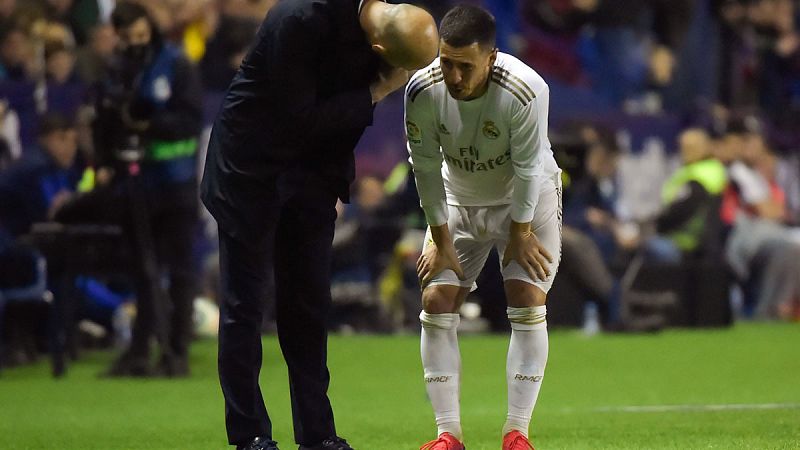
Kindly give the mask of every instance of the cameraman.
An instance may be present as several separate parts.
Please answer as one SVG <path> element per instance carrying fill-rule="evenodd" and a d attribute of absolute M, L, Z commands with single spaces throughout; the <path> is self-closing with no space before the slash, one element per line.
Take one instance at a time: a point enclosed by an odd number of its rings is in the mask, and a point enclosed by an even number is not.
<path fill-rule="evenodd" d="M 154 253 L 158 273 L 147 275 L 147 261 L 140 261 L 137 280 L 137 315 L 130 347 L 112 366 L 109 376 L 142 376 L 155 373 L 170 376 L 188 376 L 188 349 L 191 336 L 192 303 L 196 292 L 196 277 L 192 255 L 193 239 L 198 214 L 196 153 L 202 125 L 202 92 L 199 74 L 178 48 L 164 42 L 146 8 L 134 3 L 120 2 L 110 18 L 120 40 L 110 76 L 99 84 L 96 121 L 94 126 L 98 184 L 109 178 L 111 191 L 128 193 L 123 220 L 139 259 L 147 259 L 147 253 Z M 162 342 L 162 357 L 154 373 L 150 365 L 150 341 L 156 333 L 158 322 L 168 327 L 168 342 Z M 166 275 L 169 281 L 168 294 L 170 307 L 158 309 L 160 299 L 154 293 Z M 168 317 L 157 317 L 157 311 L 165 311 Z"/>

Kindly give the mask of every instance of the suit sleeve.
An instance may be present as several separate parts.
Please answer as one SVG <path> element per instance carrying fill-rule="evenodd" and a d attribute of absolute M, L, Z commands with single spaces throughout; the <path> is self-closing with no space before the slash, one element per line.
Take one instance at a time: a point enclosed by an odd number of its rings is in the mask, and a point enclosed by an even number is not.
<path fill-rule="evenodd" d="M 540 182 L 536 175 L 541 173 L 541 157 L 546 141 L 547 125 L 540 123 L 538 116 L 538 107 L 539 98 L 536 97 L 526 105 L 517 102 L 512 109 L 512 117 L 510 125 L 510 137 L 511 157 L 514 174 L 511 213 L 512 220 L 519 223 L 532 222 L 539 195 Z"/>
<path fill-rule="evenodd" d="M 414 81 L 414 77 L 407 87 L 405 98 L 405 118 L 407 146 L 410 155 L 409 160 L 412 166 L 421 206 L 425 214 L 427 223 L 431 226 L 439 226 L 445 224 L 448 219 L 448 215 L 442 170 L 442 156 L 439 139 L 435 124 L 435 119 L 427 93 L 423 92 L 412 101 L 409 97 L 408 90 Z"/>
<path fill-rule="evenodd" d="M 372 124 L 373 114 L 372 97 L 368 85 L 339 93 L 323 99 L 318 92 L 318 87 L 329 74 L 318 73 L 317 64 L 322 43 L 331 38 L 331 25 L 321 13 L 302 19 L 291 15 L 284 19 L 276 31 L 276 37 L 271 53 L 273 90 L 271 97 L 281 104 L 285 113 L 282 122 L 284 128 L 298 136 L 324 136 L 333 135 L 343 130 L 362 129 Z M 347 60 L 340 63 L 347 64 Z"/>

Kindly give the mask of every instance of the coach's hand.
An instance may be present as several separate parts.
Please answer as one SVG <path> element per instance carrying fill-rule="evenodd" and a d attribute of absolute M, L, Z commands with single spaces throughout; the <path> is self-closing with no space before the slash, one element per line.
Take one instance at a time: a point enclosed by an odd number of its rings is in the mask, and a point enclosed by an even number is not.
<path fill-rule="evenodd" d="M 553 262 L 553 258 L 543 246 L 530 228 L 530 224 L 517 223 L 512 221 L 510 233 L 509 241 L 504 254 L 502 265 L 504 268 L 513 260 L 517 262 L 528 274 L 534 280 L 544 281 L 550 276 L 550 272 L 548 264 Z"/>
<path fill-rule="evenodd" d="M 405 86 L 408 81 L 411 73 L 404 69 L 387 66 L 386 68 L 381 69 L 378 75 L 378 79 L 373 82 L 370 86 L 370 91 L 372 95 L 372 101 L 374 105 L 393 92 Z"/>
<path fill-rule="evenodd" d="M 446 225 L 439 227 L 431 227 L 431 231 L 434 236 L 432 240 L 428 242 L 417 262 L 417 273 L 422 287 L 424 288 L 435 276 L 448 269 L 453 270 L 460 280 L 464 280 L 464 274 L 455 251 L 455 248 L 449 235 Z"/>

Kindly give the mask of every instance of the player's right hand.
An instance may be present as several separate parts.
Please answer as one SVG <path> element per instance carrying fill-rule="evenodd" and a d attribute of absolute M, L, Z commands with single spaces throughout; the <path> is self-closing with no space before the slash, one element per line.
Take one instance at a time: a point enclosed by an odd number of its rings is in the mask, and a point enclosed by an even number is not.
<path fill-rule="evenodd" d="M 534 233 L 530 230 L 523 232 L 510 234 L 510 238 L 504 253 L 502 263 L 502 267 L 506 267 L 512 260 L 516 261 L 528 274 L 533 280 L 545 281 L 550 275 L 549 264 L 553 264 L 553 258 L 538 239 Z"/>
<path fill-rule="evenodd" d="M 435 276 L 448 269 L 453 270 L 460 280 L 464 280 L 464 274 L 452 243 L 447 244 L 440 248 L 431 241 L 424 249 L 417 262 L 417 274 L 420 281 L 421 287 L 425 287 Z"/>
<path fill-rule="evenodd" d="M 379 71 L 378 78 L 370 86 L 370 91 L 372 95 L 373 104 L 378 102 L 393 92 L 405 86 L 410 77 L 411 73 L 405 69 L 388 66 Z"/>

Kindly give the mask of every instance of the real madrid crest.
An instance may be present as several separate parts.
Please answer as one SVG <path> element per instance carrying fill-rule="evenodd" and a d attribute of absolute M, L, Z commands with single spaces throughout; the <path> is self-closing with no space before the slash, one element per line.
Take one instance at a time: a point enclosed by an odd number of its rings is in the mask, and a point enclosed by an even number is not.
<path fill-rule="evenodd" d="M 482 130 L 484 136 L 489 139 L 496 140 L 500 135 L 500 131 L 495 124 L 491 121 L 485 121 Z"/>
<path fill-rule="evenodd" d="M 406 129 L 408 140 L 412 144 L 417 145 L 421 144 L 422 138 L 422 133 L 420 129 L 417 124 L 411 121 L 406 121 Z"/>

